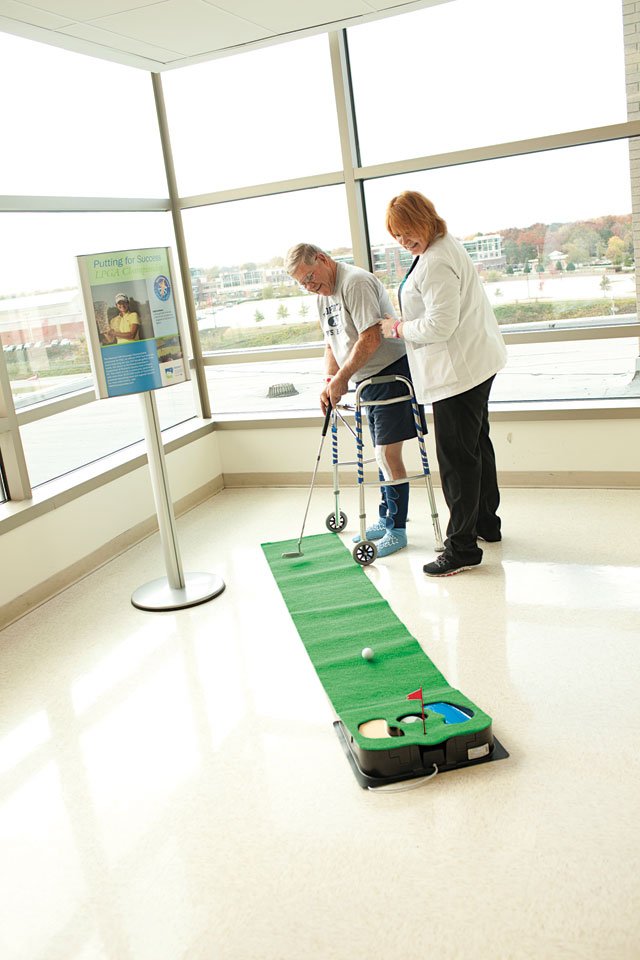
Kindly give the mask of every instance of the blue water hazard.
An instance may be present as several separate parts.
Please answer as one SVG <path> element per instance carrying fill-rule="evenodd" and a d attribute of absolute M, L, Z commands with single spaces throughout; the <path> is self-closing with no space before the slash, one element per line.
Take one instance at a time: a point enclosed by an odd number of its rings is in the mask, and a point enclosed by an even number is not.
<path fill-rule="evenodd" d="M 434 703 L 425 703 L 425 711 L 432 712 L 441 715 L 444 719 L 445 724 L 453 724 L 462 723 L 473 716 L 473 711 L 444 702 L 436 702 Z"/>

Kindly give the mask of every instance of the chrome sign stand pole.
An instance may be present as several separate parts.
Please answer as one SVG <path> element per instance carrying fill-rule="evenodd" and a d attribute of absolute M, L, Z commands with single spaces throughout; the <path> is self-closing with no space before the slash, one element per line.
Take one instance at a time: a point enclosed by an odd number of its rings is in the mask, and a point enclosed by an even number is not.
<path fill-rule="evenodd" d="M 180 557 L 173 506 L 170 494 L 166 464 L 154 391 L 141 393 L 145 417 L 148 460 L 161 540 L 163 549 L 167 577 L 152 581 L 136 589 L 131 598 L 132 604 L 138 608 L 151 611 L 174 610 L 196 605 L 218 596 L 225 588 L 224 581 L 216 575 L 202 573 L 184 574 Z"/>

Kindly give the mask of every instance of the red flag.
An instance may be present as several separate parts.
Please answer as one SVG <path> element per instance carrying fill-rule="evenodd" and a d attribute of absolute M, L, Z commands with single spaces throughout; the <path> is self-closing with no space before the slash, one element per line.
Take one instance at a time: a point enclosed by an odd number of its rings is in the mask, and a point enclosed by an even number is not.
<path fill-rule="evenodd" d="M 423 695 L 423 689 L 422 687 L 406 696 L 406 699 L 413 700 L 420 700 L 421 704 L 422 718 L 423 728 L 423 732 L 426 736 L 426 724 L 424 708 Z"/>

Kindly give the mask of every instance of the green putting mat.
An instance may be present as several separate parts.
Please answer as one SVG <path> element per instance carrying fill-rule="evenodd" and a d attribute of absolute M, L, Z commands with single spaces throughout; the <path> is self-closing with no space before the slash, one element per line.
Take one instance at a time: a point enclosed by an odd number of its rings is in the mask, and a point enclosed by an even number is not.
<path fill-rule="evenodd" d="M 452 688 L 382 597 L 336 534 L 328 533 L 304 538 L 302 545 L 304 556 L 286 560 L 281 554 L 296 549 L 296 540 L 262 544 L 266 558 L 302 641 L 333 706 L 353 741 L 364 751 L 389 751 L 390 743 L 402 747 L 438 745 L 453 737 L 461 738 L 471 746 L 475 735 L 490 735 L 492 719 L 458 690 Z M 364 723 L 382 718 L 396 734 L 373 738 L 360 734 L 359 727 Z M 444 714 L 429 710 L 429 704 L 454 705 L 470 716 L 462 722 L 446 722 Z M 421 687 L 426 708 L 426 729 L 421 722 L 404 722 L 403 717 L 422 713 L 420 704 L 406 698 Z M 373 660 L 363 660 L 362 651 L 367 646 L 374 650 Z"/>

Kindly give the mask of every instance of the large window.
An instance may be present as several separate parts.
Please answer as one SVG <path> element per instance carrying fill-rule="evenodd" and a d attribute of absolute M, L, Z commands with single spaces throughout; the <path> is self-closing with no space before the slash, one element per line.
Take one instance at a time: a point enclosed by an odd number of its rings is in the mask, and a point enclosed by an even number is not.
<path fill-rule="evenodd" d="M 321 341 L 315 297 L 307 294 L 285 273 L 284 260 L 287 250 L 297 242 L 310 242 L 349 259 L 351 244 L 344 189 L 339 186 L 212 205 L 184 211 L 184 220 L 201 341 L 204 352 L 308 343 Z"/>
<path fill-rule="evenodd" d="M 145 424 L 141 395 L 131 395 L 97 401 L 22 425 L 21 433 L 23 446 L 31 483 L 34 487 L 110 455 L 145 439 Z M 161 429 L 167 429 L 194 417 L 193 388 L 191 382 L 184 383 L 155 391 L 155 395 Z"/>
<path fill-rule="evenodd" d="M 540 309 L 540 319 L 566 317 L 555 305 L 558 300 L 599 300 L 605 314 L 610 315 L 612 303 L 635 298 L 629 148 L 626 139 L 609 142 L 439 169 L 368 181 L 365 186 L 370 235 L 373 247 L 395 245 L 384 227 L 387 203 L 402 190 L 419 190 L 431 199 L 453 235 L 465 243 L 497 306 L 513 305 L 504 314 L 505 322 L 519 319 L 515 305 L 533 301 L 552 305 L 550 309 Z M 534 312 L 526 309 L 521 319 L 537 319 Z M 391 268 L 380 260 L 379 274 Z M 595 279 L 587 284 L 583 279 L 587 273 Z M 603 275 L 607 273 L 610 283 L 601 285 Z M 391 284 L 403 276 L 390 275 Z"/>
<path fill-rule="evenodd" d="M 431 199 L 453 235 L 467 246 L 502 322 L 569 319 L 635 312 L 635 279 L 628 141 L 617 141 L 413 173 L 366 182 L 365 191 L 376 272 L 394 288 L 403 275 L 403 268 L 381 258 L 378 248 L 396 247 L 384 228 L 386 206 L 393 196 L 407 189 L 419 190 Z"/>
<path fill-rule="evenodd" d="M 320 408 L 319 399 L 323 384 L 324 359 L 320 357 L 286 360 L 266 354 L 259 362 L 207 366 L 207 380 L 212 401 L 214 417 L 223 414 L 241 415 L 270 414 L 284 415 L 297 411 L 317 414 Z"/>
<path fill-rule="evenodd" d="M 169 72 L 162 77 L 180 195 L 195 195 L 338 170 L 342 165 L 327 39 L 325 34 Z"/>
<path fill-rule="evenodd" d="M 349 43 L 362 162 L 367 165 L 525 139 L 626 121 L 622 3 L 618 0 L 539 0 L 535 4 L 514 0 L 455 0 L 418 11 L 349 29 Z"/>
<path fill-rule="evenodd" d="M 532 402 L 546 404 L 550 402 L 630 399 L 640 397 L 640 378 L 634 379 L 636 359 L 638 355 L 638 339 L 630 338 L 579 340 L 560 339 L 553 341 L 520 344 L 510 343 L 508 347 L 508 360 L 506 368 L 497 375 L 491 398 L 492 403 Z"/>
<path fill-rule="evenodd" d="M 167 187 L 150 74 L 0 33 L 0 82 L 12 94 L 3 99 L 0 113 L 9 146 L 0 157 L 0 172 L 5 196 L 0 222 L 0 338 L 31 485 L 36 486 L 141 440 L 145 433 L 138 397 L 126 397 L 94 403 L 82 403 L 93 384 L 84 330 L 84 310 L 77 277 L 77 255 L 131 247 L 176 246 L 169 212 L 145 212 L 146 198 L 167 198 Z M 196 414 L 191 383 L 158 393 L 159 418 L 163 429 L 181 422 Z M 109 197 L 135 199 L 110 203 Z"/>
<path fill-rule="evenodd" d="M 452 234 L 464 243 L 476 265 L 497 318 L 506 331 L 539 333 L 636 321 L 636 301 L 628 143 L 624 140 L 427 171 L 368 182 L 365 188 L 375 270 L 394 295 L 407 266 L 384 228 L 385 208 L 392 196 L 406 189 L 417 189 L 432 199 Z M 508 369 L 499 376 L 492 399 L 510 401 L 580 399 L 638 395 L 640 383 L 632 383 L 638 342 L 631 338 L 607 341 L 575 341 L 510 345 Z"/>
<path fill-rule="evenodd" d="M 213 415 L 316 411 L 323 352 L 315 300 L 286 276 L 283 259 L 290 245 L 312 241 L 341 261 L 363 260 L 368 236 L 374 270 L 394 296 L 408 260 L 384 229 L 388 200 L 403 189 L 418 189 L 431 197 L 453 233 L 466 244 L 509 342 L 510 363 L 495 385 L 495 401 L 633 397 L 638 348 L 632 189 L 637 180 L 634 139 L 612 139 L 607 125 L 620 125 L 614 136 L 638 137 L 635 12 L 618 0 L 540 0 L 535 6 L 516 0 L 452 0 L 349 28 L 346 58 L 341 46 L 346 34 L 309 36 L 161 74 L 176 176 L 195 314 Z M 7 92 L 0 113 L 9 146 L 0 156 L 0 336 L 32 486 L 44 482 L 143 438 L 138 397 L 86 403 L 91 380 L 76 273 L 77 254 L 158 245 L 176 248 L 150 74 L 0 33 L 0 81 Z M 193 385 L 188 383 L 157 393 L 163 428 L 194 417 Z M 350 63 L 352 88 L 341 71 Z M 630 68 L 625 79 L 625 42 Z"/>
<path fill-rule="evenodd" d="M 30 195 L 116 197 L 165 197 L 167 192 L 150 76 L 145 72 L 0 33 L 0 88 L 3 92 L 1 110 L 4 148 L 0 152 L 0 188 L 3 194 Z"/>

